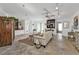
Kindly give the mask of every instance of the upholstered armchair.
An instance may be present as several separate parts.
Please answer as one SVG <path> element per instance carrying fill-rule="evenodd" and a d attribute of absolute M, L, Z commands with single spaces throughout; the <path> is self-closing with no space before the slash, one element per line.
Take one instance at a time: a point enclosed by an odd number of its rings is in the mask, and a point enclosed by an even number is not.
<path fill-rule="evenodd" d="M 43 36 L 37 35 L 39 36 L 34 36 L 34 43 L 39 44 L 40 44 L 44 47 L 46 47 L 46 46 L 48 43 L 52 38 L 52 31 L 47 31 L 43 33 Z"/>

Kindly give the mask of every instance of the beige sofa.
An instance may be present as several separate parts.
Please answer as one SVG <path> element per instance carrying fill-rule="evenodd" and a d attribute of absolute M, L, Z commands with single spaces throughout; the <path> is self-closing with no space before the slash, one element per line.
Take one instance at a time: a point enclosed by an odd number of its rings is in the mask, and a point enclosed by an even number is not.
<path fill-rule="evenodd" d="M 36 36 L 34 34 L 34 43 L 37 44 L 41 44 L 44 48 L 52 38 L 52 31 L 47 31 L 43 33 L 43 36 L 38 36 L 40 35 Z"/>

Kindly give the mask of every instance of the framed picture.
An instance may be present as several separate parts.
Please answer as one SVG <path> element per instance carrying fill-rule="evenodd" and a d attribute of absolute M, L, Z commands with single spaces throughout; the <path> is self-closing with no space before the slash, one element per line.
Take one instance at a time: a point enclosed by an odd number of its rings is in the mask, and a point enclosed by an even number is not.
<path fill-rule="evenodd" d="M 63 23 L 63 27 L 65 28 L 69 28 L 69 21 L 68 23 L 67 21 Z"/>
<path fill-rule="evenodd" d="M 47 21 L 47 28 L 55 28 L 55 19 L 50 19 L 48 20 Z"/>
<path fill-rule="evenodd" d="M 75 16 L 74 19 L 74 24 L 73 22 L 74 28 L 74 29 L 78 29 L 78 16 Z"/>
<path fill-rule="evenodd" d="M 23 30 L 24 29 L 23 24 L 24 26 L 24 20 L 20 20 L 22 21 L 18 21 L 18 30 Z"/>

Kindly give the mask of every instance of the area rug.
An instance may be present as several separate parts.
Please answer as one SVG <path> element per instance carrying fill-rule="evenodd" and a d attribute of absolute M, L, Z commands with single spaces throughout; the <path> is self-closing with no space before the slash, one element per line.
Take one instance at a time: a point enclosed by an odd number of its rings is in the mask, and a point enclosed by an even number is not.
<path fill-rule="evenodd" d="M 18 41 L 24 43 L 25 44 L 29 44 L 27 45 L 33 46 L 34 44 L 33 45 L 33 41 L 29 36 L 28 38 L 20 40 Z"/>

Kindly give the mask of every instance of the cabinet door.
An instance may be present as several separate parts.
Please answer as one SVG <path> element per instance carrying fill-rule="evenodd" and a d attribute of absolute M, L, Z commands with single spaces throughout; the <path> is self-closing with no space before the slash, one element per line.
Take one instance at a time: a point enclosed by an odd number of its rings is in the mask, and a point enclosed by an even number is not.
<path fill-rule="evenodd" d="M 4 25 L 3 21 L 0 21 L 0 46 L 3 46 L 4 44 Z"/>
<path fill-rule="evenodd" d="M 3 21 L 5 22 L 0 22 L 0 46 L 2 46 L 11 45 L 12 43 L 12 26 L 11 22 L 7 21 Z"/>
<path fill-rule="evenodd" d="M 0 45 L 1 45 L 2 33 L 2 24 L 0 20 Z"/>
<path fill-rule="evenodd" d="M 12 44 L 12 25 L 10 21 L 7 21 L 5 24 L 5 37 L 6 43 L 5 41 L 6 45 L 8 45 Z"/>

